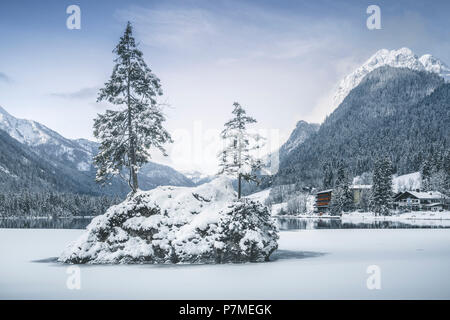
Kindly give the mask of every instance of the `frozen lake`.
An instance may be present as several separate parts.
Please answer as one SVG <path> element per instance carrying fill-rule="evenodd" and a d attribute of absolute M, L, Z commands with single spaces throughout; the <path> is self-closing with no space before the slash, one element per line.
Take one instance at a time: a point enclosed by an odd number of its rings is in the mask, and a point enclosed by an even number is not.
<path fill-rule="evenodd" d="M 415 220 L 391 221 L 370 221 L 372 220 L 354 221 L 342 220 L 338 218 L 319 218 L 285 217 L 277 217 L 278 227 L 284 231 L 310 229 L 387 229 L 410 228 L 450 228 L 450 220 L 423 220 L 419 219 Z M 91 222 L 92 218 L 84 218 L 80 217 L 72 218 L 22 218 L 0 218 L 0 228 L 6 228 L 49 229 L 84 229 Z"/>
<path fill-rule="evenodd" d="M 391 220 L 384 220 L 362 219 L 358 221 L 353 219 L 329 218 L 315 218 L 307 217 L 309 218 L 295 217 L 277 217 L 278 225 L 281 231 L 300 230 L 323 229 L 400 229 L 423 228 L 450 228 L 450 220 L 443 220 L 437 219 L 433 220 L 417 219 L 402 219 L 401 221 Z"/>
<path fill-rule="evenodd" d="M 57 264 L 54 260 L 68 243 L 81 234 L 82 230 L 34 229 L 0 229 L 0 253 L 2 257 L 0 269 L 0 299 L 7 299 L 220 299 L 420 299 L 450 299 L 450 229 L 349 229 L 282 231 L 279 250 L 273 256 L 274 261 L 266 263 L 233 265 L 159 265 L 80 266 L 81 290 L 71 290 L 66 287 L 68 265 Z M 374 265 L 379 268 L 381 289 L 368 290 L 366 282 L 369 277 L 367 268 Z"/>

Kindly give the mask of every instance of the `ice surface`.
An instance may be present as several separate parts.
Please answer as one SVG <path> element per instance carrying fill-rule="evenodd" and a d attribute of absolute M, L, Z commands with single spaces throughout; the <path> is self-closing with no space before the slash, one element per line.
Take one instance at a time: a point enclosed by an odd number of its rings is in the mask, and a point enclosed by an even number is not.
<path fill-rule="evenodd" d="M 281 232 L 278 251 L 272 256 L 278 260 L 267 263 L 257 263 L 218 265 L 110 265 L 80 266 L 81 290 L 69 290 L 66 285 L 69 276 L 67 266 L 48 260 L 57 256 L 68 242 L 82 234 L 81 230 L 9 229 L 0 229 L 0 252 L 2 259 L 0 267 L 0 299 L 203 299 L 450 299 L 450 229 L 424 229 L 304 230 L 296 232 Z M 367 269 L 369 265 L 378 265 L 381 271 L 381 290 L 369 290 L 365 284 L 368 278 Z"/>

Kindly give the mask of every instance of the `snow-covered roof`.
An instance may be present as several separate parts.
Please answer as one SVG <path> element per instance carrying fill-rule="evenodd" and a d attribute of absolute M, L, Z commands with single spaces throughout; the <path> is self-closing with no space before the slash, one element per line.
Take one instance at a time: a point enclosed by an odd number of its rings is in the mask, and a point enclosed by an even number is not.
<path fill-rule="evenodd" d="M 444 206 L 443 205 L 442 203 L 434 203 L 425 205 L 427 207 Z"/>
<path fill-rule="evenodd" d="M 444 195 L 441 193 L 437 191 L 422 192 L 412 191 L 405 191 L 408 193 L 419 199 L 439 199 L 444 198 Z"/>
<path fill-rule="evenodd" d="M 328 189 L 326 190 L 318 191 L 317 194 L 326 193 L 331 192 L 334 190 L 332 189 Z"/>
<path fill-rule="evenodd" d="M 372 187 L 372 185 L 354 185 L 350 186 L 350 189 L 371 189 Z"/>

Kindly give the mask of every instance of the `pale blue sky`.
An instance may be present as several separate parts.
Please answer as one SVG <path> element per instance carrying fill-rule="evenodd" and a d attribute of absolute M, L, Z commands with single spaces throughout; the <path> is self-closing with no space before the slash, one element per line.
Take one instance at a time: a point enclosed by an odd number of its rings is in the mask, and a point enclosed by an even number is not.
<path fill-rule="evenodd" d="M 169 103 L 167 127 L 179 137 L 169 163 L 180 169 L 195 168 L 213 172 L 216 164 L 211 138 L 229 117 L 233 101 L 239 101 L 259 121 L 256 128 L 279 131 L 280 143 L 287 137 L 298 120 L 321 122 L 331 111 L 330 99 L 337 82 L 381 48 L 394 49 L 407 46 L 418 55 L 430 53 L 450 64 L 450 22 L 448 16 L 450 1 L 185 1 L 56 1 L 1 1 L 0 6 L 0 104 L 14 116 L 36 120 L 70 138 L 92 138 L 92 121 L 97 112 L 103 112 L 106 106 L 95 105 L 96 91 L 108 79 L 113 65 L 111 52 L 128 20 L 132 21 L 147 63 L 161 79 L 165 95 L 163 100 Z M 369 31 L 366 27 L 366 7 L 371 4 L 380 5 L 382 15 L 382 30 Z M 81 7 L 81 30 L 67 30 L 66 25 L 66 7 L 74 3 Z M 206 140 L 196 146 L 188 145 L 199 137 Z M 195 155 L 199 150 L 209 149 L 207 153 Z"/>

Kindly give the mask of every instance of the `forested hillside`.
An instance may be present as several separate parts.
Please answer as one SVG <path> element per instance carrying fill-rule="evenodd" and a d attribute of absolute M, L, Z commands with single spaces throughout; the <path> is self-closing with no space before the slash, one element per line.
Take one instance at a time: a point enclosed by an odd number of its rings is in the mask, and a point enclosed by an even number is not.
<path fill-rule="evenodd" d="M 450 144 L 450 84 L 445 84 L 443 79 L 436 74 L 403 68 L 381 67 L 368 74 L 358 86 L 351 91 L 341 104 L 323 123 L 317 133 L 312 135 L 282 160 L 279 173 L 275 178 L 275 184 L 297 183 L 297 185 L 310 185 L 320 187 L 323 174 L 323 167 L 330 163 L 333 167 L 338 162 L 342 161 L 350 174 L 354 176 L 372 170 L 374 160 L 381 156 L 388 155 L 392 160 L 395 172 L 402 174 L 420 170 L 422 163 L 434 153 L 448 149 Z"/>

